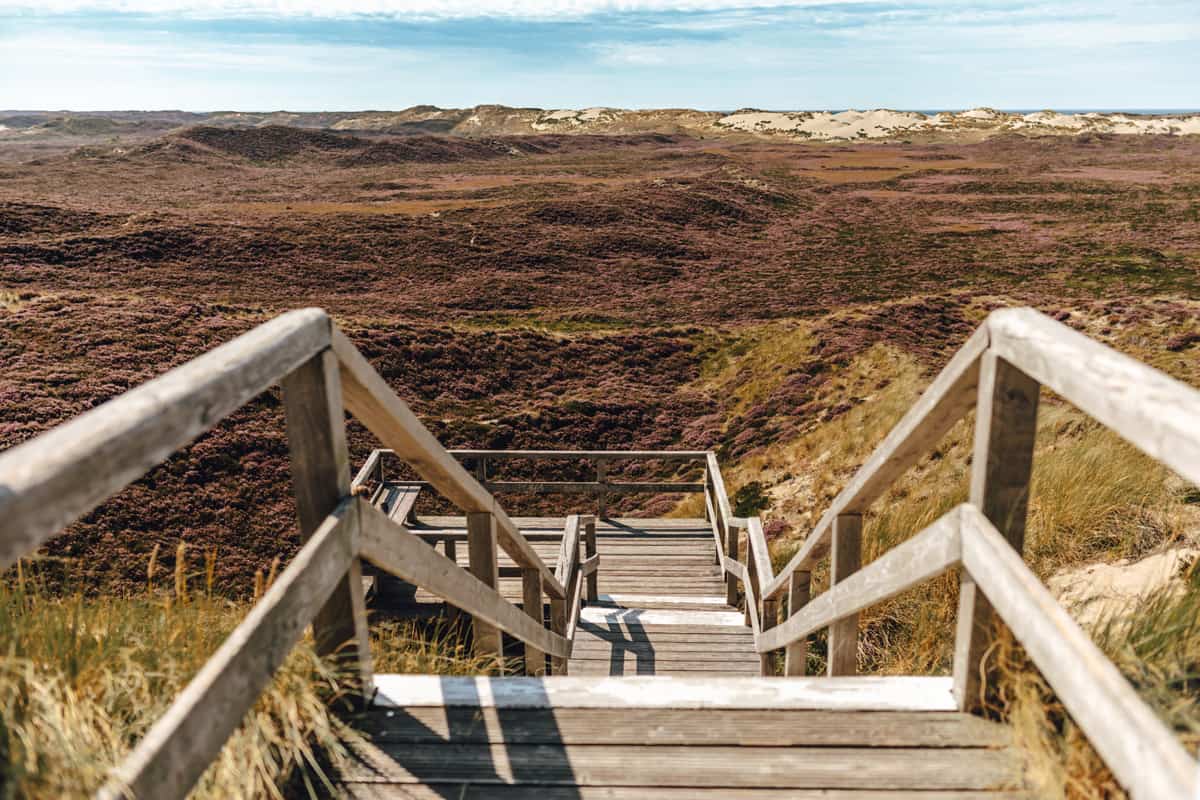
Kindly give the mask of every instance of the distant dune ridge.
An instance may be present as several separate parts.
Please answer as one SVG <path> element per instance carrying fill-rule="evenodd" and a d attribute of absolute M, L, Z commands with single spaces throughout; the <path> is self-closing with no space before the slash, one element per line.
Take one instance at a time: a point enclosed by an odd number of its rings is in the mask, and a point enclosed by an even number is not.
<path fill-rule="evenodd" d="M 0 111 L 0 139 L 63 135 L 80 136 L 109 136 L 120 133 L 160 131 L 197 124 L 226 128 L 243 128 L 273 125 L 359 132 L 433 134 L 473 137 L 550 134 L 684 134 L 694 136 L 768 136 L 786 139 L 825 141 L 874 140 L 978 140 L 1001 134 L 1038 135 L 1118 134 L 1200 135 L 1200 113 L 1140 114 L 1117 112 L 1062 113 L 1050 110 L 1022 113 L 979 108 L 958 112 L 925 113 L 884 109 L 833 111 L 771 111 L 745 108 L 731 113 L 685 109 L 632 110 L 601 107 L 578 109 L 544 109 L 486 105 L 463 109 L 446 109 L 426 105 L 395 111 L 328 112 L 231 112 L 131 111 L 93 112 Z"/>

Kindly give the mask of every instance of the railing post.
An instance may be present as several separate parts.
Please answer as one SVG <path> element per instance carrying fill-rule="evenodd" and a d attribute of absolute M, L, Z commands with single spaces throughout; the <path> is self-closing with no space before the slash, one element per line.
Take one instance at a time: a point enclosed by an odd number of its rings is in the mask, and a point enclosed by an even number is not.
<path fill-rule="evenodd" d="M 607 519 L 606 498 L 606 494 L 604 490 L 607 476 L 607 462 L 601 459 L 596 459 L 596 480 L 599 485 L 597 496 L 597 519 Z"/>
<path fill-rule="evenodd" d="M 496 518 L 489 512 L 473 512 L 466 515 L 468 542 L 469 568 L 471 573 L 482 582 L 492 588 L 498 589 L 499 577 L 497 553 Z M 499 630 L 475 616 L 472 621 L 473 629 L 474 652 L 478 656 L 493 656 L 500 660 L 502 653 L 502 642 Z"/>
<path fill-rule="evenodd" d="M 747 545 L 748 550 L 746 563 L 748 587 L 744 594 L 745 605 L 744 612 L 744 618 L 747 627 L 752 626 L 751 605 L 752 597 L 756 604 L 760 588 L 757 572 L 756 564 L 753 554 L 750 550 L 752 546 L 748 540 Z"/>
<path fill-rule="evenodd" d="M 535 568 L 527 568 L 522 570 L 523 600 L 524 611 L 540 625 L 544 625 L 544 608 L 542 598 L 542 584 L 540 571 Z M 536 676 L 546 675 L 546 664 L 545 653 L 527 642 L 525 648 L 525 670 L 527 675 Z"/>
<path fill-rule="evenodd" d="M 735 561 L 739 561 L 739 529 L 731 524 L 729 520 L 725 518 L 723 512 L 718 511 L 720 518 L 720 529 L 723 534 L 726 550 L 726 558 Z M 726 601 L 729 606 L 737 606 L 738 596 L 737 577 L 732 574 L 727 573 L 726 578 L 727 583 L 726 590 Z"/>
<path fill-rule="evenodd" d="M 832 534 L 830 582 L 831 587 L 859 570 L 861 564 L 861 548 L 862 516 L 858 514 L 841 514 L 835 518 Z M 855 675 L 857 668 L 858 613 L 831 624 L 828 633 L 828 676 Z"/>
<path fill-rule="evenodd" d="M 306 542 L 350 491 L 350 471 L 338 361 L 332 350 L 327 349 L 303 364 L 281 380 L 294 493 L 301 536 Z M 359 558 L 353 558 L 346 574 L 312 622 L 317 653 L 323 656 L 335 654 L 353 661 L 361 695 L 366 700 L 373 692 L 372 673 L 361 564 Z"/>
<path fill-rule="evenodd" d="M 993 353 L 985 353 L 981 364 L 970 490 L 970 500 L 1020 554 L 1023 547 L 1037 424 L 1040 388 L 1039 383 Z M 981 662 L 990 643 L 993 614 L 990 604 L 964 570 L 961 575 L 955 648 L 953 692 L 960 708 L 971 711 L 979 706 L 981 697 Z"/>
<path fill-rule="evenodd" d="M 584 529 L 584 535 L 585 557 L 589 559 L 597 554 L 598 550 L 597 543 L 597 522 L 596 518 L 590 518 L 586 523 Z M 599 573 L 594 571 L 587 576 L 587 599 L 590 604 L 599 602 L 598 581 Z"/>
<path fill-rule="evenodd" d="M 811 589 L 811 573 L 807 572 L 793 571 L 790 577 L 789 588 L 788 613 L 789 617 L 795 614 L 809 602 Z M 784 672 L 785 676 L 802 676 L 806 674 L 807 649 L 807 637 L 803 637 L 785 648 L 785 663 Z"/>
<path fill-rule="evenodd" d="M 551 630 L 561 636 L 566 636 L 567 620 L 567 599 L 560 599 L 550 595 L 550 616 Z M 568 660 L 554 655 L 551 659 L 551 670 L 553 675 L 566 675 L 568 671 Z M 568 597 L 572 594 L 568 585 Z"/>
<path fill-rule="evenodd" d="M 778 621 L 778 607 L 776 601 L 763 599 L 762 604 L 761 629 L 765 631 L 775 627 Z M 771 676 L 775 674 L 775 659 L 773 651 L 760 654 L 761 675 L 766 676 Z M 757 586 L 754 593 L 758 595 Z"/>
<path fill-rule="evenodd" d="M 453 563 L 457 564 L 457 541 L 449 536 L 443 539 L 444 553 L 445 557 Z M 459 609 L 452 604 L 446 603 L 445 608 L 447 620 L 451 625 L 458 623 L 462 616 Z"/>

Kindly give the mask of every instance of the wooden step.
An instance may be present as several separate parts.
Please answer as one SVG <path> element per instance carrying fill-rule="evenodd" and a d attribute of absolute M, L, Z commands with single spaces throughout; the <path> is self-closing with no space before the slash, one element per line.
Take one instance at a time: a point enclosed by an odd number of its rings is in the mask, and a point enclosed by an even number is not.
<path fill-rule="evenodd" d="M 359 718 L 349 745 L 351 759 L 337 770 L 340 788 L 352 798 L 618 798 L 722 798 L 860 800 L 1022 798 L 1020 767 L 1006 727 L 955 711 L 948 678 L 768 678 L 488 678 L 381 675 L 375 706 Z"/>

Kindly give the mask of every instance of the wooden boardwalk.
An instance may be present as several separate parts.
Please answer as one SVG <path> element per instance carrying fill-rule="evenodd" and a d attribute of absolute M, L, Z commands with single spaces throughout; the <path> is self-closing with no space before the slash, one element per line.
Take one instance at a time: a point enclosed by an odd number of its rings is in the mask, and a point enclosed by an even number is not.
<path fill-rule="evenodd" d="M 726 603 L 725 588 L 710 522 L 702 519 L 618 519 L 597 521 L 597 548 L 603 567 L 598 573 L 599 602 L 587 604 L 581 611 L 569 665 L 570 675 L 759 675 L 761 659 L 754 648 L 753 632 L 741 611 Z M 558 558 L 565 522 L 564 518 L 514 517 L 514 521 L 543 560 L 553 565 Z M 442 610 L 442 599 L 403 581 L 383 581 L 389 611 L 422 616 Z M 448 542 L 466 541 L 466 523 L 463 517 L 422 517 L 409 529 L 427 539 L 440 539 L 436 547 L 445 554 Z M 523 603 L 521 578 L 513 576 L 516 564 L 501 552 L 499 590 L 513 604 Z M 466 547 L 456 543 L 449 547 L 462 568 L 470 566 Z"/>
<path fill-rule="evenodd" d="M 759 517 L 734 516 L 714 451 L 448 451 L 322 310 L 292 311 L 0 456 L 0 569 L 5 569 L 276 383 L 282 386 L 301 548 L 246 616 L 116 769 L 96 797 L 184 799 L 219 753 L 310 624 L 318 654 L 336 655 L 355 672 L 354 691 L 364 708 L 350 746 L 352 758 L 332 778 L 353 798 L 716 798 L 874 800 L 1024 797 L 1021 763 L 1002 727 L 979 716 L 994 619 L 1007 626 L 1121 786 L 1136 800 L 1197 800 L 1200 784 L 1197 763 L 1021 558 L 1041 388 L 1076 406 L 1194 484 L 1200 484 L 1200 393 L 1027 308 L 992 312 L 832 501 L 784 569 L 775 571 Z M 856 676 L 860 612 L 948 572 L 961 581 L 951 677 Z M 453 607 L 470 620 L 476 653 L 511 656 L 527 676 L 454 677 L 373 673 L 363 564 L 373 572 L 377 608 L 413 615 Z M 977 410 L 969 499 L 863 565 L 863 514 L 973 407 Z M 606 520 L 604 510 L 610 494 L 702 495 L 705 519 Z M 598 514 L 548 518 L 510 518 L 495 495 L 504 492 L 591 496 Z M 501 461 L 586 462 L 595 479 L 517 481 Z M 383 443 L 350 479 L 346 411 Z M 417 520 L 410 512 L 426 488 L 464 516 Z M 810 637 L 826 630 L 826 676 L 805 675 Z M 813 595 L 811 577 L 828 563 L 829 585 Z"/>
<path fill-rule="evenodd" d="M 949 679 L 879 678 L 702 678 L 650 677 L 450 678 L 380 675 L 375 708 L 359 721 L 349 764 L 339 773 L 340 789 L 354 800 L 394 800 L 398 798 L 485 798 L 563 800 L 570 798 L 608 798 L 612 800 L 714 798 L 865 800 L 1012 800 L 1029 797 L 1021 789 L 1020 763 L 1004 727 L 955 710 Z"/>

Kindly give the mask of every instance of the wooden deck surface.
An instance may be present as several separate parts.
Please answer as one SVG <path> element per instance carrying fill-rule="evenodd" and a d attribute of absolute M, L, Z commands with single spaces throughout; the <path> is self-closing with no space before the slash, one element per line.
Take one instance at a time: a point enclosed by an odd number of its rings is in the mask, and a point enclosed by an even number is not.
<path fill-rule="evenodd" d="M 752 633 L 741 612 L 725 603 L 725 585 L 716 562 L 715 544 L 709 523 L 702 519 L 621 519 L 597 521 L 599 603 L 590 604 L 582 611 L 569 668 L 571 675 L 759 675 L 760 660 L 754 649 Z M 513 519 L 547 565 L 557 560 L 565 519 L 518 517 Z M 389 591 L 392 609 L 407 607 L 418 613 L 441 607 L 437 597 L 398 581 Z M 441 531 L 457 538 L 467 535 L 462 517 L 422 517 L 412 531 L 430 536 Z M 501 576 L 500 591 L 514 604 L 522 603 L 521 579 Z M 462 541 L 455 546 L 457 563 L 467 567 L 467 549 Z M 503 552 L 500 556 L 500 568 L 516 566 Z"/>
<path fill-rule="evenodd" d="M 379 675 L 375 706 L 358 719 L 348 762 L 337 771 L 339 790 L 353 800 L 391 800 L 395 798 L 536 798 L 540 800 L 729 798 L 827 800 L 972 799 L 1012 800 L 1022 796 L 1018 763 L 1003 727 L 956 711 L 948 678 L 762 678 L 752 632 L 741 611 L 726 604 L 709 523 L 694 519 L 618 519 L 598 522 L 599 600 L 582 609 L 567 676 L 487 678 Z M 556 564 L 565 520 L 516 517 L 514 521 L 547 565 Z M 422 614 L 441 608 L 435 596 L 395 582 L 384 592 L 392 607 Z M 422 518 L 413 531 L 431 536 L 466 538 L 463 518 Z M 501 577 L 499 590 L 515 604 L 523 600 L 520 578 Z M 455 544 L 457 562 L 467 566 L 465 541 Z M 501 554 L 500 568 L 514 566 Z"/>
<path fill-rule="evenodd" d="M 954 710 L 947 679 L 867 678 L 730 678 L 719 680 L 676 678 L 441 678 L 430 676 L 380 676 L 380 697 L 374 709 L 360 718 L 349 761 L 339 772 L 340 787 L 351 798 L 672 798 L 787 798 L 970 800 L 1023 798 L 1019 764 L 1005 727 Z"/>

